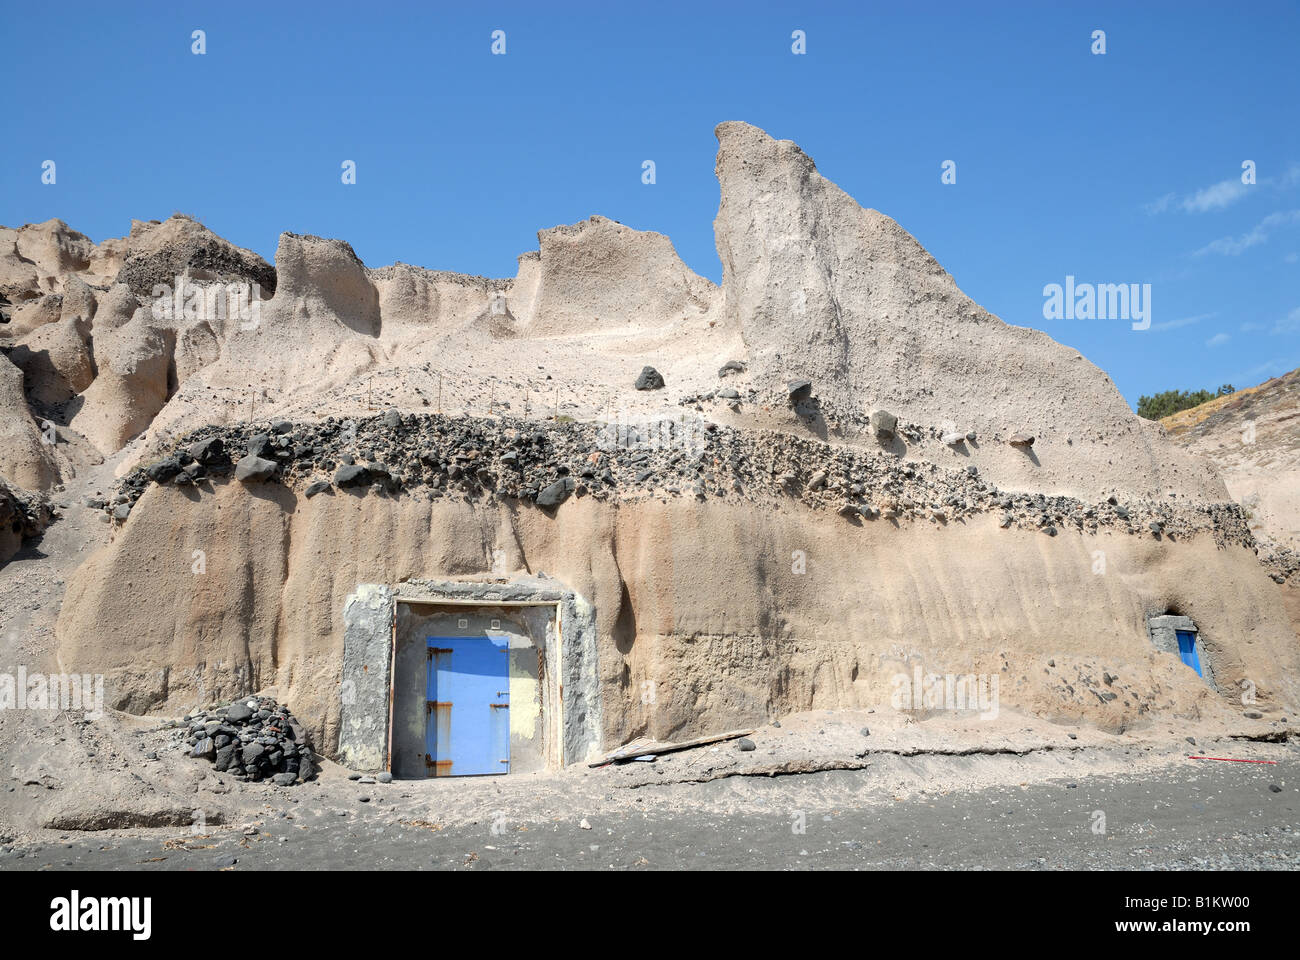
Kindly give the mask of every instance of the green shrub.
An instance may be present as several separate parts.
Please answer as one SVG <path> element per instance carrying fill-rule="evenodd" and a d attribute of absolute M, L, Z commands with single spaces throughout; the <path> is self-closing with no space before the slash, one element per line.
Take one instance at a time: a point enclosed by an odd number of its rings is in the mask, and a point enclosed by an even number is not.
<path fill-rule="evenodd" d="M 1154 396 L 1140 396 L 1137 406 L 1137 412 L 1140 417 L 1150 420 L 1158 420 L 1209 401 L 1235 392 L 1235 388 L 1230 384 L 1224 384 L 1214 393 L 1204 389 L 1193 392 L 1174 390 L 1165 391 Z"/>

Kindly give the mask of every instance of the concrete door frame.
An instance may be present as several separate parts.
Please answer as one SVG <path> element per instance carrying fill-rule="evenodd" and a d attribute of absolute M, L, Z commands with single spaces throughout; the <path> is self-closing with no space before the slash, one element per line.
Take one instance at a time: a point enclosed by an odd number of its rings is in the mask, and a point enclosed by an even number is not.
<path fill-rule="evenodd" d="M 397 585 L 362 584 L 344 601 L 344 646 L 340 688 L 339 760 L 353 770 L 370 772 L 391 771 L 396 638 L 399 604 L 441 607 L 554 607 L 555 650 L 545 652 L 546 662 L 558 672 L 556 750 L 560 767 L 589 758 L 602 744 L 602 723 L 595 609 L 578 594 L 543 574 L 509 580 L 463 581 L 409 580 Z"/>
<path fill-rule="evenodd" d="M 1178 631 L 1187 632 L 1193 635 L 1201 670 L 1201 676 L 1204 682 L 1215 691 L 1220 691 L 1215 676 L 1213 659 L 1194 621 L 1189 617 L 1177 614 L 1162 613 L 1146 615 L 1146 624 L 1149 637 L 1156 649 L 1180 658 L 1177 636 Z"/>

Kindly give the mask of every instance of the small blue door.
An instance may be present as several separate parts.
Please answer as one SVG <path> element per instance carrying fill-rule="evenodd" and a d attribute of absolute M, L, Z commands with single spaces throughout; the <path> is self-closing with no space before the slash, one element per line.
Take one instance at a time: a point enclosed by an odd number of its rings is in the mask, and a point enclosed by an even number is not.
<path fill-rule="evenodd" d="M 509 773 L 509 650 L 507 637 L 427 637 L 428 663 L 426 718 L 426 766 L 429 777 L 459 776 Z"/>
<path fill-rule="evenodd" d="M 1182 662 L 1194 669 L 1198 676 L 1202 676 L 1202 671 L 1195 645 L 1195 634 L 1189 631 L 1176 631 L 1179 653 Z"/>

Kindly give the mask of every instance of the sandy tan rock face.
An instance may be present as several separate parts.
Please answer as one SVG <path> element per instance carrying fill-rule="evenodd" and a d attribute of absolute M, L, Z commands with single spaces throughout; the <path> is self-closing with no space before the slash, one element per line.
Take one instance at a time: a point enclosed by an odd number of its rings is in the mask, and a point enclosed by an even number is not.
<path fill-rule="evenodd" d="M 100 288 L 108 287 L 115 283 L 126 261 L 129 251 L 129 238 L 107 238 L 97 245 L 91 255 L 84 277 L 89 282 Z"/>
<path fill-rule="evenodd" d="M 139 304 L 127 285 L 123 284 L 115 284 L 98 297 L 92 327 L 96 334 L 101 336 L 111 333 L 129 321 L 134 314 Z"/>
<path fill-rule="evenodd" d="M 511 289 L 511 281 L 435 271 L 400 263 L 367 272 L 379 293 L 382 339 L 388 344 L 425 341 L 430 338 L 477 326 L 484 334 L 491 335 L 491 323 L 511 312 L 506 293 Z"/>
<path fill-rule="evenodd" d="M 294 329 L 310 332 L 335 328 L 340 324 L 353 332 L 367 336 L 377 336 L 380 331 L 379 296 L 367 273 L 365 267 L 347 242 L 286 233 L 281 236 L 276 256 L 277 282 L 276 295 L 270 307 L 275 321 L 292 323 Z"/>
<path fill-rule="evenodd" d="M 94 379 L 95 371 L 88 340 L 89 322 L 70 317 L 41 327 L 20 340 L 10 352 L 10 360 L 23 371 L 29 393 L 39 404 L 58 405 L 66 402 L 90 386 Z"/>
<path fill-rule="evenodd" d="M 379 296 L 380 312 L 385 321 L 404 325 L 423 326 L 435 325 L 441 311 L 440 299 L 436 286 L 423 271 L 402 265 L 389 268 L 388 275 L 382 278 L 372 277 Z"/>
<path fill-rule="evenodd" d="M 746 123 L 720 124 L 717 170 L 722 196 L 714 230 L 724 270 L 725 317 L 742 329 L 756 375 L 773 389 L 798 376 L 813 379 L 815 392 L 844 412 L 867 413 L 876 405 L 917 424 L 949 424 L 958 434 L 973 430 L 980 438 L 969 459 L 1004 486 L 1090 496 L 1103 488 L 1162 496 L 1169 490 L 1201 499 L 1223 499 L 1223 484 L 1202 464 L 1168 447 L 1132 412 L 1107 376 L 1076 352 L 1031 329 L 1009 326 L 968 299 L 939 265 L 899 224 L 875 210 L 865 209 L 818 172 L 812 160 L 790 141 L 778 141 Z M 1006 439 L 1019 432 L 1036 437 L 1032 453 L 1008 449 Z"/>
<path fill-rule="evenodd" d="M 219 359 L 221 354 L 222 343 L 211 322 L 205 319 L 199 319 L 186 324 L 179 329 L 176 335 L 173 365 L 174 375 L 177 386 L 185 383 L 188 379 Z"/>
<path fill-rule="evenodd" d="M 1300 638 L 1300 369 L 1161 420 L 1173 441 L 1211 464 L 1223 477 L 1231 497 L 1244 507 L 1252 532 L 1260 544 L 1260 553 L 1275 580 L 1296 632 Z"/>
<path fill-rule="evenodd" d="M 519 297 L 512 297 L 512 311 L 520 318 L 524 330 L 531 336 L 593 332 L 624 327 L 660 327 L 705 313 L 711 305 L 717 290 L 710 282 L 694 274 L 679 259 L 669 239 L 661 234 L 633 230 L 604 217 L 593 217 L 586 221 L 539 232 L 540 255 L 534 283 L 520 282 Z M 533 270 L 521 263 L 521 279 Z"/>
<path fill-rule="evenodd" d="M 39 282 L 35 265 L 20 254 L 17 248 L 18 229 L 0 227 L 0 293 L 13 302 L 17 302 L 38 288 Z"/>
<path fill-rule="evenodd" d="M 1253 388 L 1246 389 L 1161 421 L 1176 443 L 1211 461 L 1222 476 L 1232 497 L 1251 512 L 1252 528 L 1260 539 L 1300 551 L 1300 369 Z"/>
<path fill-rule="evenodd" d="M 198 499 L 173 487 L 150 487 L 113 543 L 92 556 L 71 580 L 58 626 L 59 660 L 65 669 L 105 673 L 107 699 L 129 710 L 171 710 L 274 685 L 329 750 L 337 743 L 343 602 L 359 583 L 488 575 L 497 549 L 508 571 L 543 570 L 581 592 L 597 606 L 606 746 L 643 733 L 667 739 L 750 723 L 792 710 L 886 705 L 896 676 L 920 663 L 926 672 L 998 676 L 1001 708 L 1116 730 L 1186 715 L 1232 709 L 1173 657 L 1156 654 L 1145 634 L 1144 613 L 1176 608 L 1197 619 L 1207 656 L 1226 687 L 1249 676 L 1269 703 L 1295 704 L 1299 654 L 1275 593 L 1247 549 L 1218 547 L 1208 538 L 1177 544 L 1124 535 L 1043 534 L 998 529 L 992 518 L 962 527 L 847 525 L 838 516 L 795 508 L 758 512 L 745 505 L 679 499 L 616 505 L 574 499 L 552 517 L 531 506 L 491 506 L 338 492 L 309 499 L 285 487 L 227 484 Z M 1109 574 L 1095 573 L 1098 549 L 1106 551 Z M 104 644 L 102 624 L 113 623 L 116 643 Z M 653 703 L 642 702 L 646 681 L 658 689 Z M 195 551 L 203 551 L 206 572 L 195 573 Z M 1104 704 L 1092 688 L 1118 696 Z M 1102 686 L 1103 669 L 1119 681 Z"/>
<path fill-rule="evenodd" d="M 3 331 L 4 335 L 16 339 L 28 334 L 47 324 L 57 322 L 62 314 L 63 299 L 61 294 L 44 294 L 15 304 L 10 322 Z"/>
<path fill-rule="evenodd" d="M 64 275 L 80 272 L 88 267 L 95 248 L 94 243 L 83 234 L 70 228 L 60 219 L 52 219 L 39 224 L 24 226 L 18 230 L 16 244 L 19 255 L 32 263 L 41 279 L 53 281 Z"/>
<path fill-rule="evenodd" d="M 74 275 L 66 278 L 63 285 L 63 296 L 60 313 L 60 320 L 76 320 L 85 323 L 84 329 L 88 331 L 97 309 L 97 293 L 81 277 Z"/>
<path fill-rule="evenodd" d="M 48 445 L 42 442 L 42 431 L 29 412 L 24 393 L 24 374 L 7 358 L 0 354 L 0 475 L 22 488 L 34 491 L 44 491 L 58 481 L 58 471 L 55 458 Z"/>
<path fill-rule="evenodd" d="M 154 326 L 147 308 L 141 308 L 132 320 L 117 330 L 95 340 L 95 352 L 98 374 L 82 395 L 83 403 L 72 419 L 72 427 L 86 437 L 103 455 L 112 455 L 149 426 L 167 401 L 169 394 L 169 372 L 175 344 L 175 332 Z"/>

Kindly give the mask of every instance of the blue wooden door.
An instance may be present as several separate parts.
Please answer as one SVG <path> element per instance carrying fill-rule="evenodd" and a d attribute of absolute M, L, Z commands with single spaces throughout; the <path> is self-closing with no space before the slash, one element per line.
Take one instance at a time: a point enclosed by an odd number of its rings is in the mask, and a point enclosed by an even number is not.
<path fill-rule="evenodd" d="M 1195 634 L 1189 631 L 1176 631 L 1179 653 L 1182 662 L 1194 669 L 1198 676 L 1203 675 L 1195 644 Z"/>
<path fill-rule="evenodd" d="M 426 641 L 428 652 L 426 751 L 426 767 L 430 776 L 459 776 L 509 773 L 509 649 L 506 637 L 428 637 Z"/>

